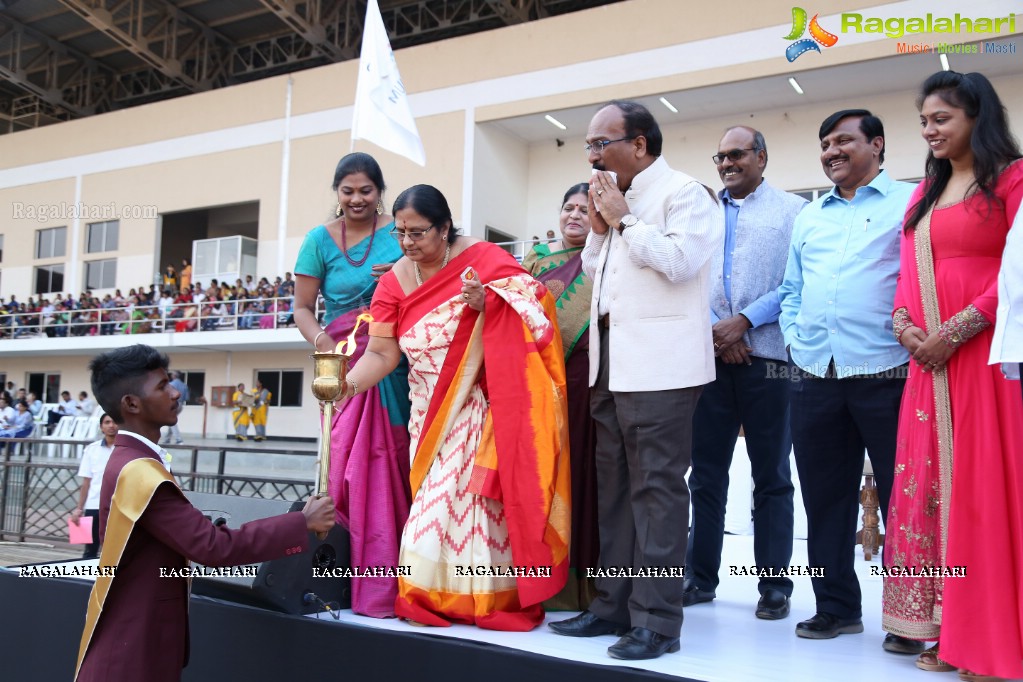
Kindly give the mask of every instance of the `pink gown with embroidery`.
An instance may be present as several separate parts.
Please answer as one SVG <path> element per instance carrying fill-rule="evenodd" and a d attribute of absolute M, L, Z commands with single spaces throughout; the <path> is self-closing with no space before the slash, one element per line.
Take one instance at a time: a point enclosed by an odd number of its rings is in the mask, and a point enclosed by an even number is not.
<path fill-rule="evenodd" d="M 883 628 L 910 639 L 940 639 L 940 657 L 953 665 L 978 673 L 1013 678 L 1023 677 L 1023 402 L 1017 382 L 1005 380 L 998 365 L 987 365 L 994 325 L 973 336 L 956 350 L 947 364 L 947 394 L 942 376 L 923 371 L 912 361 L 901 407 L 895 477 L 886 531 L 885 565 L 896 567 L 934 567 L 947 573 L 944 577 L 886 577 L 883 595 Z M 918 228 L 903 235 L 900 276 L 894 309 L 906 308 L 915 325 L 928 331 L 924 301 L 936 302 L 942 323 L 971 304 L 992 323 L 997 309 L 997 277 L 1007 234 L 1023 197 L 1023 164 L 1022 160 L 1004 170 L 994 190 L 999 203 L 989 205 L 983 194 L 932 211 L 929 230 Z M 932 257 L 929 262 L 921 248 L 929 240 Z M 920 186 L 909 203 L 912 208 L 923 193 Z"/>

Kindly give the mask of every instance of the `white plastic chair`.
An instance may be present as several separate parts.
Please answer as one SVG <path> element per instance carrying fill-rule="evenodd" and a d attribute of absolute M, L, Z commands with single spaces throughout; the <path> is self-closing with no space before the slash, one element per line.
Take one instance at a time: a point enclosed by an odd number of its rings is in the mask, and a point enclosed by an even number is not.
<path fill-rule="evenodd" d="M 98 420 L 94 420 L 91 416 L 74 417 L 75 425 L 70 438 L 78 440 L 92 441 L 97 440 L 100 432 Z M 72 448 L 75 453 L 75 456 L 80 458 L 84 449 L 84 445 L 65 445 L 66 450 L 62 455 L 68 457 Z"/>
<path fill-rule="evenodd" d="M 47 439 L 70 439 L 74 431 L 76 418 L 71 416 L 64 416 L 59 421 L 52 434 L 43 438 Z M 70 446 L 52 443 L 47 445 L 47 456 L 52 457 L 56 456 L 56 452 L 60 451 L 61 456 L 69 456 L 63 448 L 70 448 Z"/>
<path fill-rule="evenodd" d="M 47 423 L 50 411 L 54 411 L 58 409 L 58 404 L 50 403 L 44 403 L 42 408 L 39 414 L 36 418 L 37 422 Z"/>
<path fill-rule="evenodd" d="M 45 436 L 46 426 L 44 422 L 35 422 L 32 431 L 28 437 L 35 439 L 43 438 Z M 14 452 L 19 455 L 24 453 L 26 449 L 31 450 L 32 448 L 32 444 L 26 443 L 16 443 Z"/>

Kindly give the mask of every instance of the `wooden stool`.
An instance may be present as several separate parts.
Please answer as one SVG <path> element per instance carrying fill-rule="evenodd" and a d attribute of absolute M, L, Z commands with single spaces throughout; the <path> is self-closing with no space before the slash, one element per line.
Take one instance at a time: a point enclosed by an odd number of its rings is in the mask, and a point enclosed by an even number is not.
<path fill-rule="evenodd" d="M 862 529 L 856 533 L 856 542 L 863 546 L 865 560 L 870 561 L 874 555 L 879 553 L 879 549 L 883 542 L 883 536 L 879 530 L 879 500 L 870 459 L 865 456 L 864 461 L 864 484 L 861 490 L 860 499 L 863 510 Z"/>

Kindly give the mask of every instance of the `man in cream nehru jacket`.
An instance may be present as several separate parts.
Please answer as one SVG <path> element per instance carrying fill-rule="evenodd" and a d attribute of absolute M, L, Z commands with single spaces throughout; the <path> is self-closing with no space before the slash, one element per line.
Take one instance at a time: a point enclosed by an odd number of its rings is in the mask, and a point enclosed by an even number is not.
<path fill-rule="evenodd" d="M 594 280 L 590 333 L 591 412 L 596 423 L 596 451 L 600 561 L 596 583 L 598 596 L 581 615 L 549 626 L 561 635 L 587 637 L 611 634 L 623 635 L 607 652 L 614 658 L 632 660 L 655 658 L 679 650 L 689 494 L 684 477 L 690 465 L 693 414 L 703 386 L 715 378 L 709 311 L 710 258 L 720 247 L 723 234 L 723 216 L 712 191 L 688 175 L 670 168 L 661 156 L 662 136 L 656 121 L 645 107 L 631 101 L 613 101 L 595 113 L 586 136 L 589 161 L 595 170 L 589 189 L 591 232 L 582 254 L 584 271 Z M 628 570 L 648 575 L 620 577 Z"/>

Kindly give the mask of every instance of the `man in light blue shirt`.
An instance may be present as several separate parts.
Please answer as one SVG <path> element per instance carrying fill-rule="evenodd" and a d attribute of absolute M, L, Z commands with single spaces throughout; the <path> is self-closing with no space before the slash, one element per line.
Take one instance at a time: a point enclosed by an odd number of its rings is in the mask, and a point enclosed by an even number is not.
<path fill-rule="evenodd" d="M 52 433 L 54 427 L 64 416 L 76 416 L 78 411 L 78 403 L 72 399 L 69 391 L 65 390 L 61 392 L 61 399 L 57 406 L 57 409 L 49 411 L 47 421 L 49 433 Z"/>
<path fill-rule="evenodd" d="M 816 616 L 797 625 L 796 634 L 809 639 L 824 639 L 863 631 L 860 588 L 854 570 L 854 541 L 865 448 L 874 470 L 882 515 L 886 517 L 893 482 L 898 415 L 909 357 L 893 336 L 891 315 L 899 266 L 899 240 L 904 214 L 914 185 L 891 179 L 880 167 L 885 155 L 883 123 L 867 110 L 844 110 L 827 117 L 820 129 L 822 167 L 836 187 L 803 210 L 795 221 L 784 280 L 780 289 L 781 304 L 780 325 L 791 356 L 791 423 L 794 451 L 808 523 L 808 564 L 824 569 L 824 576 L 811 578 L 816 598 Z M 920 653 L 920 643 L 888 634 L 883 648 L 898 653 Z"/>
<path fill-rule="evenodd" d="M 693 449 L 690 479 L 694 519 L 686 565 L 686 588 L 682 601 L 685 607 L 715 599 L 721 558 L 729 468 L 741 426 L 754 482 L 753 514 L 755 563 L 758 568 L 777 571 L 790 565 L 793 537 L 793 488 L 789 465 L 791 442 L 785 344 L 777 321 L 780 311 L 778 288 L 783 278 L 794 219 L 806 205 L 806 200 L 771 186 L 762 176 L 767 164 L 767 144 L 760 132 L 742 125 L 727 129 L 713 158 L 724 186 L 719 197 L 726 224 L 724 249 L 719 249 L 712 262 L 710 304 L 717 379 L 704 388 L 693 419 Z M 772 620 L 788 617 L 793 584 L 790 578 L 781 576 L 759 578 L 760 597 L 755 614 L 759 618 Z"/>
<path fill-rule="evenodd" d="M 179 371 L 174 371 L 170 373 L 172 378 L 170 384 L 179 393 L 178 406 L 178 413 L 180 414 L 190 397 L 189 389 L 183 380 L 183 374 Z M 177 423 L 169 426 L 166 438 L 163 444 L 170 444 L 172 440 L 177 444 L 182 444 L 183 440 Z"/>
<path fill-rule="evenodd" d="M 41 419 L 42 417 L 43 403 L 36 396 L 34 392 L 28 392 L 26 401 L 28 405 L 30 413 L 32 414 L 34 419 Z"/>

